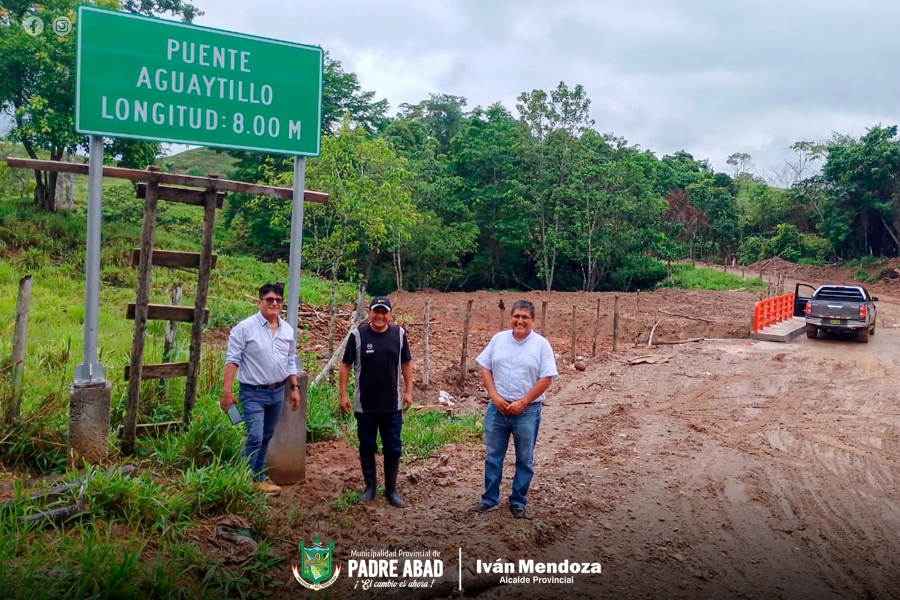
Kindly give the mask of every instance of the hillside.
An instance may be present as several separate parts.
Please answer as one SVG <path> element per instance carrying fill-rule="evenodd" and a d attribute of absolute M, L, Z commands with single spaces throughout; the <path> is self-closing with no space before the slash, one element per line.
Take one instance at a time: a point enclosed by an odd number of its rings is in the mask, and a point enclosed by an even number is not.
<path fill-rule="evenodd" d="M 172 172 L 200 175 L 204 175 L 212 173 L 218 174 L 224 177 L 234 169 L 237 162 L 231 155 L 208 148 L 201 148 L 192 149 L 169 156 L 161 156 L 157 158 L 157 164 Z"/>

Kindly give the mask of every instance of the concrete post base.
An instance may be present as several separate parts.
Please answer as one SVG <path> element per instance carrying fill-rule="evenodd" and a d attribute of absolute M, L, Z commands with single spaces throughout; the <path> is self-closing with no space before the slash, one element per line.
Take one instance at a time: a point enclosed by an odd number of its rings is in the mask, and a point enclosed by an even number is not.
<path fill-rule="evenodd" d="M 266 460 L 267 473 L 276 485 L 291 485 L 305 482 L 306 460 L 307 389 L 308 383 L 308 374 L 302 371 L 296 376 L 300 387 L 300 408 L 296 411 L 290 410 L 290 386 L 285 386 L 285 399 L 282 411 L 273 436 L 269 444 Z"/>
<path fill-rule="evenodd" d="M 108 459 L 108 439 L 110 427 L 110 407 L 112 384 L 106 380 L 95 384 L 70 386 L 70 411 L 68 441 L 68 453 L 70 465 L 79 466 L 85 461 L 92 464 L 100 463 Z"/>

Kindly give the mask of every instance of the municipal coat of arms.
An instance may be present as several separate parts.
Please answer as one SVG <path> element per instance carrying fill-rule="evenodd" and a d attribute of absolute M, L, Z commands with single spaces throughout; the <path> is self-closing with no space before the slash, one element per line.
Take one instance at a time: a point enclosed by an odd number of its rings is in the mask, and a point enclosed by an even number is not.
<path fill-rule="evenodd" d="M 335 568 L 333 564 L 333 557 L 334 541 L 329 542 L 329 546 L 323 546 L 319 538 L 314 538 L 311 546 L 305 547 L 303 540 L 299 544 L 301 562 L 299 571 L 297 565 L 292 565 L 293 574 L 299 583 L 309 589 L 316 591 L 326 588 L 335 582 L 339 575 L 341 567 L 339 565 Z"/>

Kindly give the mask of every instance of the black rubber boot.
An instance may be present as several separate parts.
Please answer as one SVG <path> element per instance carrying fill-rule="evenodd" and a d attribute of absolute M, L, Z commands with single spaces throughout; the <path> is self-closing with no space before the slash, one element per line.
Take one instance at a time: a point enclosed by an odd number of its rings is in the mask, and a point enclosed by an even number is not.
<path fill-rule="evenodd" d="M 365 489 L 360 497 L 360 501 L 367 502 L 373 501 L 376 495 L 377 479 L 377 473 L 375 456 L 366 456 L 360 455 L 360 461 L 365 484 Z"/>
<path fill-rule="evenodd" d="M 385 497 L 392 506 L 400 508 L 405 506 L 405 503 L 396 490 L 396 486 L 399 468 L 400 457 L 384 457 L 385 486 Z"/>

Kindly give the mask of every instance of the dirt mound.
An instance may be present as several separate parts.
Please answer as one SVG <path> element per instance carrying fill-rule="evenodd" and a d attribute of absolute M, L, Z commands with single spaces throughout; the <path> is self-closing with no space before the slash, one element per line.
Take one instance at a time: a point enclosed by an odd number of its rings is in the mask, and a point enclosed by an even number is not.
<path fill-rule="evenodd" d="M 445 389 L 457 395 L 480 394 L 482 390 L 475 359 L 495 333 L 508 326 L 511 305 L 520 298 L 532 301 L 536 308 L 535 329 L 549 339 L 556 353 L 559 369 L 569 368 L 578 354 L 589 358 L 594 348 L 594 328 L 598 309 L 596 352 L 598 356 L 612 349 L 613 317 L 616 298 L 619 302 L 619 349 L 646 346 L 655 323 L 654 343 L 701 337 L 714 338 L 746 338 L 756 296 L 746 291 L 720 292 L 663 289 L 658 291 L 627 294 L 576 292 L 478 292 L 466 293 L 404 292 L 392 295 L 396 322 L 408 330 L 419 392 L 428 391 L 422 386 L 423 356 L 423 321 L 425 305 L 430 303 L 429 362 L 429 396 L 437 396 L 436 389 Z M 465 383 L 459 384 L 463 326 L 466 305 L 469 300 L 473 301 L 469 327 L 469 337 Z M 546 319 L 541 315 L 546 301 Z M 572 344 L 573 329 L 575 333 L 575 348 Z"/>
<path fill-rule="evenodd" d="M 748 273 L 761 276 L 767 279 L 776 277 L 780 275 L 788 279 L 803 281 L 816 284 L 826 281 L 837 283 L 855 283 L 856 269 L 834 265 L 821 266 L 811 265 L 803 265 L 787 261 L 779 257 L 759 261 L 746 267 Z"/>
<path fill-rule="evenodd" d="M 833 265 L 818 266 L 793 263 L 779 257 L 775 257 L 749 265 L 745 269 L 747 275 L 761 276 L 765 279 L 775 281 L 779 275 L 790 281 L 808 283 L 815 286 L 828 283 L 854 285 L 863 285 L 872 292 L 896 294 L 900 291 L 900 258 L 891 259 L 884 265 L 868 268 Z M 868 282 L 861 282 L 859 276 L 864 274 Z"/>

